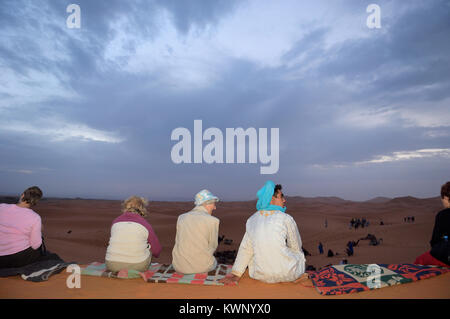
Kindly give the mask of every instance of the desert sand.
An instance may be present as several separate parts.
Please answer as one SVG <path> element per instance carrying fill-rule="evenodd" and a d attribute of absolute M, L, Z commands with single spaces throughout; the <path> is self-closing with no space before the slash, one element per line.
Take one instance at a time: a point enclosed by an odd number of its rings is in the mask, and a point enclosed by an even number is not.
<path fill-rule="evenodd" d="M 352 202 L 333 197 L 311 198 L 287 197 L 287 212 L 296 220 L 304 246 L 313 256 L 306 256 L 307 264 L 318 269 L 329 264 L 338 264 L 343 258 L 354 264 L 379 263 L 413 263 L 416 257 L 429 249 L 429 243 L 436 213 L 442 209 L 439 197 L 426 199 L 404 197 L 391 199 L 381 198 L 365 202 Z M 66 285 L 68 273 L 62 272 L 41 283 L 26 282 L 19 277 L 0 278 L 0 298 L 215 298 L 257 298 L 415 298 L 450 298 L 450 273 L 412 283 L 363 292 L 337 296 L 322 296 L 312 287 L 312 281 L 306 280 L 303 284 L 295 283 L 266 284 L 249 278 L 247 272 L 241 279 L 238 286 L 203 286 L 176 284 L 149 284 L 140 279 L 115 279 L 81 276 L 81 289 L 69 289 Z M 120 201 L 71 199 L 47 199 L 40 202 L 34 209 L 42 217 L 47 249 L 58 254 L 66 261 L 87 264 L 95 261 L 103 262 L 109 238 L 111 222 L 120 214 Z M 171 253 L 175 238 L 175 228 L 178 215 L 190 210 L 194 205 L 189 202 L 150 202 L 148 219 L 164 248 L 159 258 L 154 258 L 151 262 L 171 263 Z M 237 250 L 245 230 L 245 221 L 255 210 L 256 201 L 242 202 L 219 202 L 214 215 L 221 220 L 219 234 L 232 241 L 231 245 L 220 244 L 217 251 Z M 370 246 L 367 240 L 360 241 L 353 256 L 347 257 L 345 253 L 346 242 L 367 236 L 368 232 L 384 240 L 380 246 Z M 354 229 L 348 228 L 352 217 L 359 218 L 365 217 L 370 223 L 369 227 Z M 319 255 L 317 246 L 321 240 L 326 254 Z M 405 216 L 415 216 L 415 223 L 404 223 Z M 325 257 L 328 249 L 338 252 L 339 256 Z"/>

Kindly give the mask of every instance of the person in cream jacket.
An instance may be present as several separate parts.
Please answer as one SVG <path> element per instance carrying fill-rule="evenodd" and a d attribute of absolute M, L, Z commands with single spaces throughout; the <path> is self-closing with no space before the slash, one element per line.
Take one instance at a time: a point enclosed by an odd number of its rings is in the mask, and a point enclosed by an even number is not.
<path fill-rule="evenodd" d="M 217 261 L 213 255 L 218 246 L 218 241 L 219 219 L 213 216 L 212 213 L 216 208 L 216 202 L 220 199 L 207 190 L 203 190 L 195 195 L 195 208 L 188 212 L 180 215 L 177 220 L 175 245 L 172 252 L 172 265 L 176 271 L 185 274 L 204 273 L 215 269 L 217 265 Z"/>

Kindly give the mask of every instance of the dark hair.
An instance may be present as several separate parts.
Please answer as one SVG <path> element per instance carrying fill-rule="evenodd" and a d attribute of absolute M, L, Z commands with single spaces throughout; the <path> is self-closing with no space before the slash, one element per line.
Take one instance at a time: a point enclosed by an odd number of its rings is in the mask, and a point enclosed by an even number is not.
<path fill-rule="evenodd" d="M 43 194 L 40 188 L 36 186 L 34 186 L 27 188 L 23 193 L 22 203 L 23 202 L 29 203 L 31 207 L 32 206 L 36 205 L 39 200 L 41 199 Z"/>
<path fill-rule="evenodd" d="M 276 197 L 278 193 L 279 191 L 280 193 L 282 189 L 282 185 L 281 184 L 277 184 L 274 189 L 274 192 L 273 196 Z"/>
<path fill-rule="evenodd" d="M 448 182 L 443 185 L 442 184 L 441 191 L 441 198 L 444 199 L 444 196 L 448 197 L 450 200 L 450 181 Z"/>

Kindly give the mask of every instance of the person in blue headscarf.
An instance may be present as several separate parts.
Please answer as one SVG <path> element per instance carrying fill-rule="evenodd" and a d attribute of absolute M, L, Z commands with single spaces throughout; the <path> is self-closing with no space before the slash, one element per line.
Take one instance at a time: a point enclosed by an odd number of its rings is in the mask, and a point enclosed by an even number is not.
<path fill-rule="evenodd" d="M 254 279 L 269 283 L 286 282 L 294 281 L 300 278 L 305 271 L 305 264 L 306 260 L 302 248 L 302 241 L 295 221 L 290 215 L 286 213 L 286 200 L 282 191 L 282 186 L 271 181 L 267 181 L 263 187 L 257 193 L 258 200 L 256 205 L 257 211 L 247 221 L 245 234 L 241 242 L 237 256 L 231 272 L 232 275 L 221 280 L 223 284 L 230 284 L 238 281 L 245 271 L 248 265 L 249 271 L 249 276 Z"/>
<path fill-rule="evenodd" d="M 284 213 L 286 211 L 284 195 L 281 191 L 281 185 L 275 185 L 273 181 L 268 180 L 265 184 L 257 193 L 258 200 L 256 207 L 258 211 L 263 210 L 276 210 L 280 211 Z M 274 196 L 275 191 L 277 193 L 275 197 Z"/>

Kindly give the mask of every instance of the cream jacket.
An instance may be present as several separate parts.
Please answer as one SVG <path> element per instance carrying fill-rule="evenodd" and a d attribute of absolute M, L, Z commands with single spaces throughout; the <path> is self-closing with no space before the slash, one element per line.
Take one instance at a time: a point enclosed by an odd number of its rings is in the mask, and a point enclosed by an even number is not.
<path fill-rule="evenodd" d="M 302 244 L 300 235 L 296 224 L 293 218 L 289 215 L 280 211 L 267 211 L 261 210 L 252 215 L 247 221 L 246 226 L 246 232 L 240 245 L 237 257 L 232 270 L 232 273 L 240 277 L 244 273 L 247 266 L 249 267 L 249 273 L 250 277 L 268 283 L 287 282 L 297 280 L 305 271 L 305 264 L 306 260 L 302 251 Z"/>
<path fill-rule="evenodd" d="M 205 208 L 201 206 L 197 206 L 191 211 L 183 214 L 179 216 L 177 221 L 175 245 L 172 252 L 172 263 L 176 271 L 182 273 L 187 274 L 208 272 L 217 266 L 217 262 L 213 254 L 217 248 L 218 244 L 218 239 L 219 219 L 209 214 Z"/>
<path fill-rule="evenodd" d="M 149 231 L 143 225 L 133 222 L 119 222 L 113 224 L 111 230 L 111 235 L 108 247 L 106 253 L 105 260 L 126 263 L 139 263 L 144 261 L 149 257 L 151 257 L 150 247 L 147 241 Z"/>

